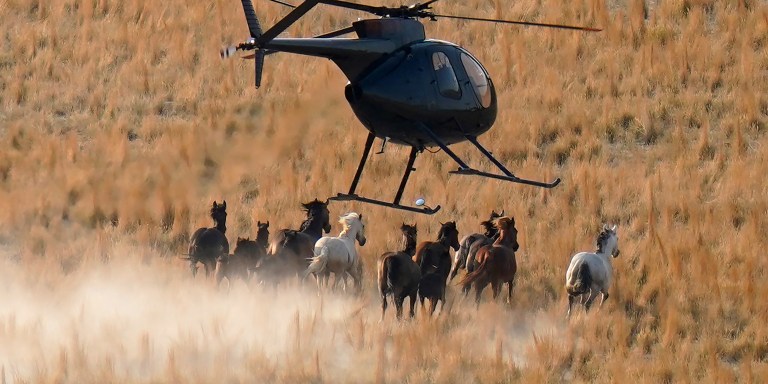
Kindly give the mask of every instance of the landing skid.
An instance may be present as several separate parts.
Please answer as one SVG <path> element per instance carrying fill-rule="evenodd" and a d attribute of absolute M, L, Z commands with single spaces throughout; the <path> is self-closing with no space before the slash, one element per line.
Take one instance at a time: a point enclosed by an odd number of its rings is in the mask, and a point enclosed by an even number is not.
<path fill-rule="evenodd" d="M 343 194 L 339 193 L 337 196 L 331 197 L 328 200 L 337 201 L 357 201 L 370 204 L 391 208 L 412 212 L 431 215 L 437 212 L 442 208 L 439 205 L 434 208 L 420 208 L 408 206 L 377 200 L 361 197 L 357 195 Z"/>

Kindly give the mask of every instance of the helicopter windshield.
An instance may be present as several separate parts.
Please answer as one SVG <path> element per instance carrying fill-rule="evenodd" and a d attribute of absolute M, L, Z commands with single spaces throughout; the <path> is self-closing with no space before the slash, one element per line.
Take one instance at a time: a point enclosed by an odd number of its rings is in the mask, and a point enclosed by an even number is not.
<path fill-rule="evenodd" d="M 487 75 L 483 69 L 477 61 L 465 53 L 462 52 L 461 56 L 461 60 L 466 72 L 469 77 L 474 90 L 483 107 L 486 108 L 490 106 L 491 100 L 491 94 Z"/>
<path fill-rule="evenodd" d="M 442 52 L 434 52 L 432 55 L 432 63 L 437 76 L 437 84 L 441 95 L 456 99 L 461 99 L 461 94 L 458 81 L 453 68 L 447 56 Z"/>

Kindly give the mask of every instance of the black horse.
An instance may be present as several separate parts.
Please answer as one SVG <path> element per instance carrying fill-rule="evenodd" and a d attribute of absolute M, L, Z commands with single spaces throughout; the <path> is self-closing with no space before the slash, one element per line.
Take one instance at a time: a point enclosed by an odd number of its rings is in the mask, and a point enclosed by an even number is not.
<path fill-rule="evenodd" d="M 437 237 L 437 241 L 431 242 L 423 242 L 417 246 L 415 257 L 414 255 L 413 259 L 419 266 L 421 274 L 421 279 L 419 287 L 419 297 L 423 307 L 425 298 L 430 300 L 430 315 L 435 311 L 438 301 L 442 301 L 442 308 L 445 304 L 445 298 L 446 284 L 451 268 L 451 263 L 450 248 L 453 248 L 456 252 L 459 248 L 458 231 L 455 222 L 442 223 Z"/>
<path fill-rule="evenodd" d="M 218 259 L 223 256 L 226 257 L 229 253 L 229 244 L 225 234 L 226 232 L 226 200 L 221 205 L 214 201 L 210 211 L 210 215 L 214 222 L 214 227 L 208 228 L 200 228 L 195 231 L 190 240 L 190 244 L 188 250 L 188 259 L 190 262 L 190 267 L 193 277 L 197 275 L 197 263 L 201 262 L 204 266 L 207 278 L 214 270 Z"/>
<path fill-rule="evenodd" d="M 402 224 L 401 229 L 403 237 L 402 241 L 404 249 L 399 252 L 386 252 L 380 258 L 377 266 L 379 290 L 382 301 L 382 321 L 387 308 L 387 296 L 392 295 L 396 308 L 396 315 L 399 320 L 402 316 L 403 304 L 406 297 L 410 297 L 410 315 L 412 319 L 415 315 L 415 307 L 421 275 L 419 267 L 411 258 L 415 255 L 417 230 L 415 225 Z"/>

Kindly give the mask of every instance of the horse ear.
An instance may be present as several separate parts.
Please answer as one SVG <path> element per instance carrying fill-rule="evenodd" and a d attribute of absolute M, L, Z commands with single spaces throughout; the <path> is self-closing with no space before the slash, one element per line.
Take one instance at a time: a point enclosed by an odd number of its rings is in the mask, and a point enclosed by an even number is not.
<path fill-rule="evenodd" d="M 510 220 L 512 226 L 516 225 L 515 224 L 515 218 L 513 217 L 510 218 L 511 222 Z"/>
<path fill-rule="evenodd" d="M 217 207 L 217 203 L 214 199 L 213 203 L 212 208 L 216 208 Z"/>
<path fill-rule="evenodd" d="M 329 197 L 324 203 L 326 205 L 328 205 L 330 200 L 329 201 Z"/>
<path fill-rule="evenodd" d="M 617 225 L 613 225 L 612 230 L 612 231 L 616 233 L 617 231 Z"/>
<path fill-rule="evenodd" d="M 225 210 L 227 205 L 226 201 L 225 199 L 222 204 L 222 206 Z"/>
<path fill-rule="evenodd" d="M 608 230 L 608 228 L 607 224 L 603 224 L 602 230 L 603 228 L 604 232 L 606 230 Z"/>
<path fill-rule="evenodd" d="M 269 219 L 266 223 L 266 226 L 269 227 Z"/>
<path fill-rule="evenodd" d="M 503 209 L 500 214 L 500 216 L 504 216 L 505 214 L 505 210 Z"/>
<path fill-rule="evenodd" d="M 261 226 L 263 224 L 259 221 L 261 220 L 257 221 L 257 226 Z"/>
<path fill-rule="evenodd" d="M 361 214 L 359 214 L 359 219 L 362 220 L 363 219 L 363 215 Z"/>

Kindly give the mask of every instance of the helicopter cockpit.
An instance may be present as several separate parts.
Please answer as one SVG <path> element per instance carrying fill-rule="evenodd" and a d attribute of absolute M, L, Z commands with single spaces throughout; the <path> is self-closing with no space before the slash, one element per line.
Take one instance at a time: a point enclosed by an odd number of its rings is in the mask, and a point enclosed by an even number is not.
<path fill-rule="evenodd" d="M 435 73 L 435 82 L 440 95 L 450 99 L 461 100 L 463 96 L 462 89 L 475 94 L 478 104 L 483 108 L 490 108 L 492 101 L 492 86 L 488 74 L 476 59 L 463 49 L 455 45 L 438 42 L 429 53 L 432 68 Z"/>
<path fill-rule="evenodd" d="M 483 68 L 477 61 L 477 60 L 465 52 L 462 52 L 460 56 L 462 64 L 467 74 L 475 92 L 475 94 L 483 107 L 488 108 L 491 103 L 491 91 L 490 87 L 489 76 Z"/>

